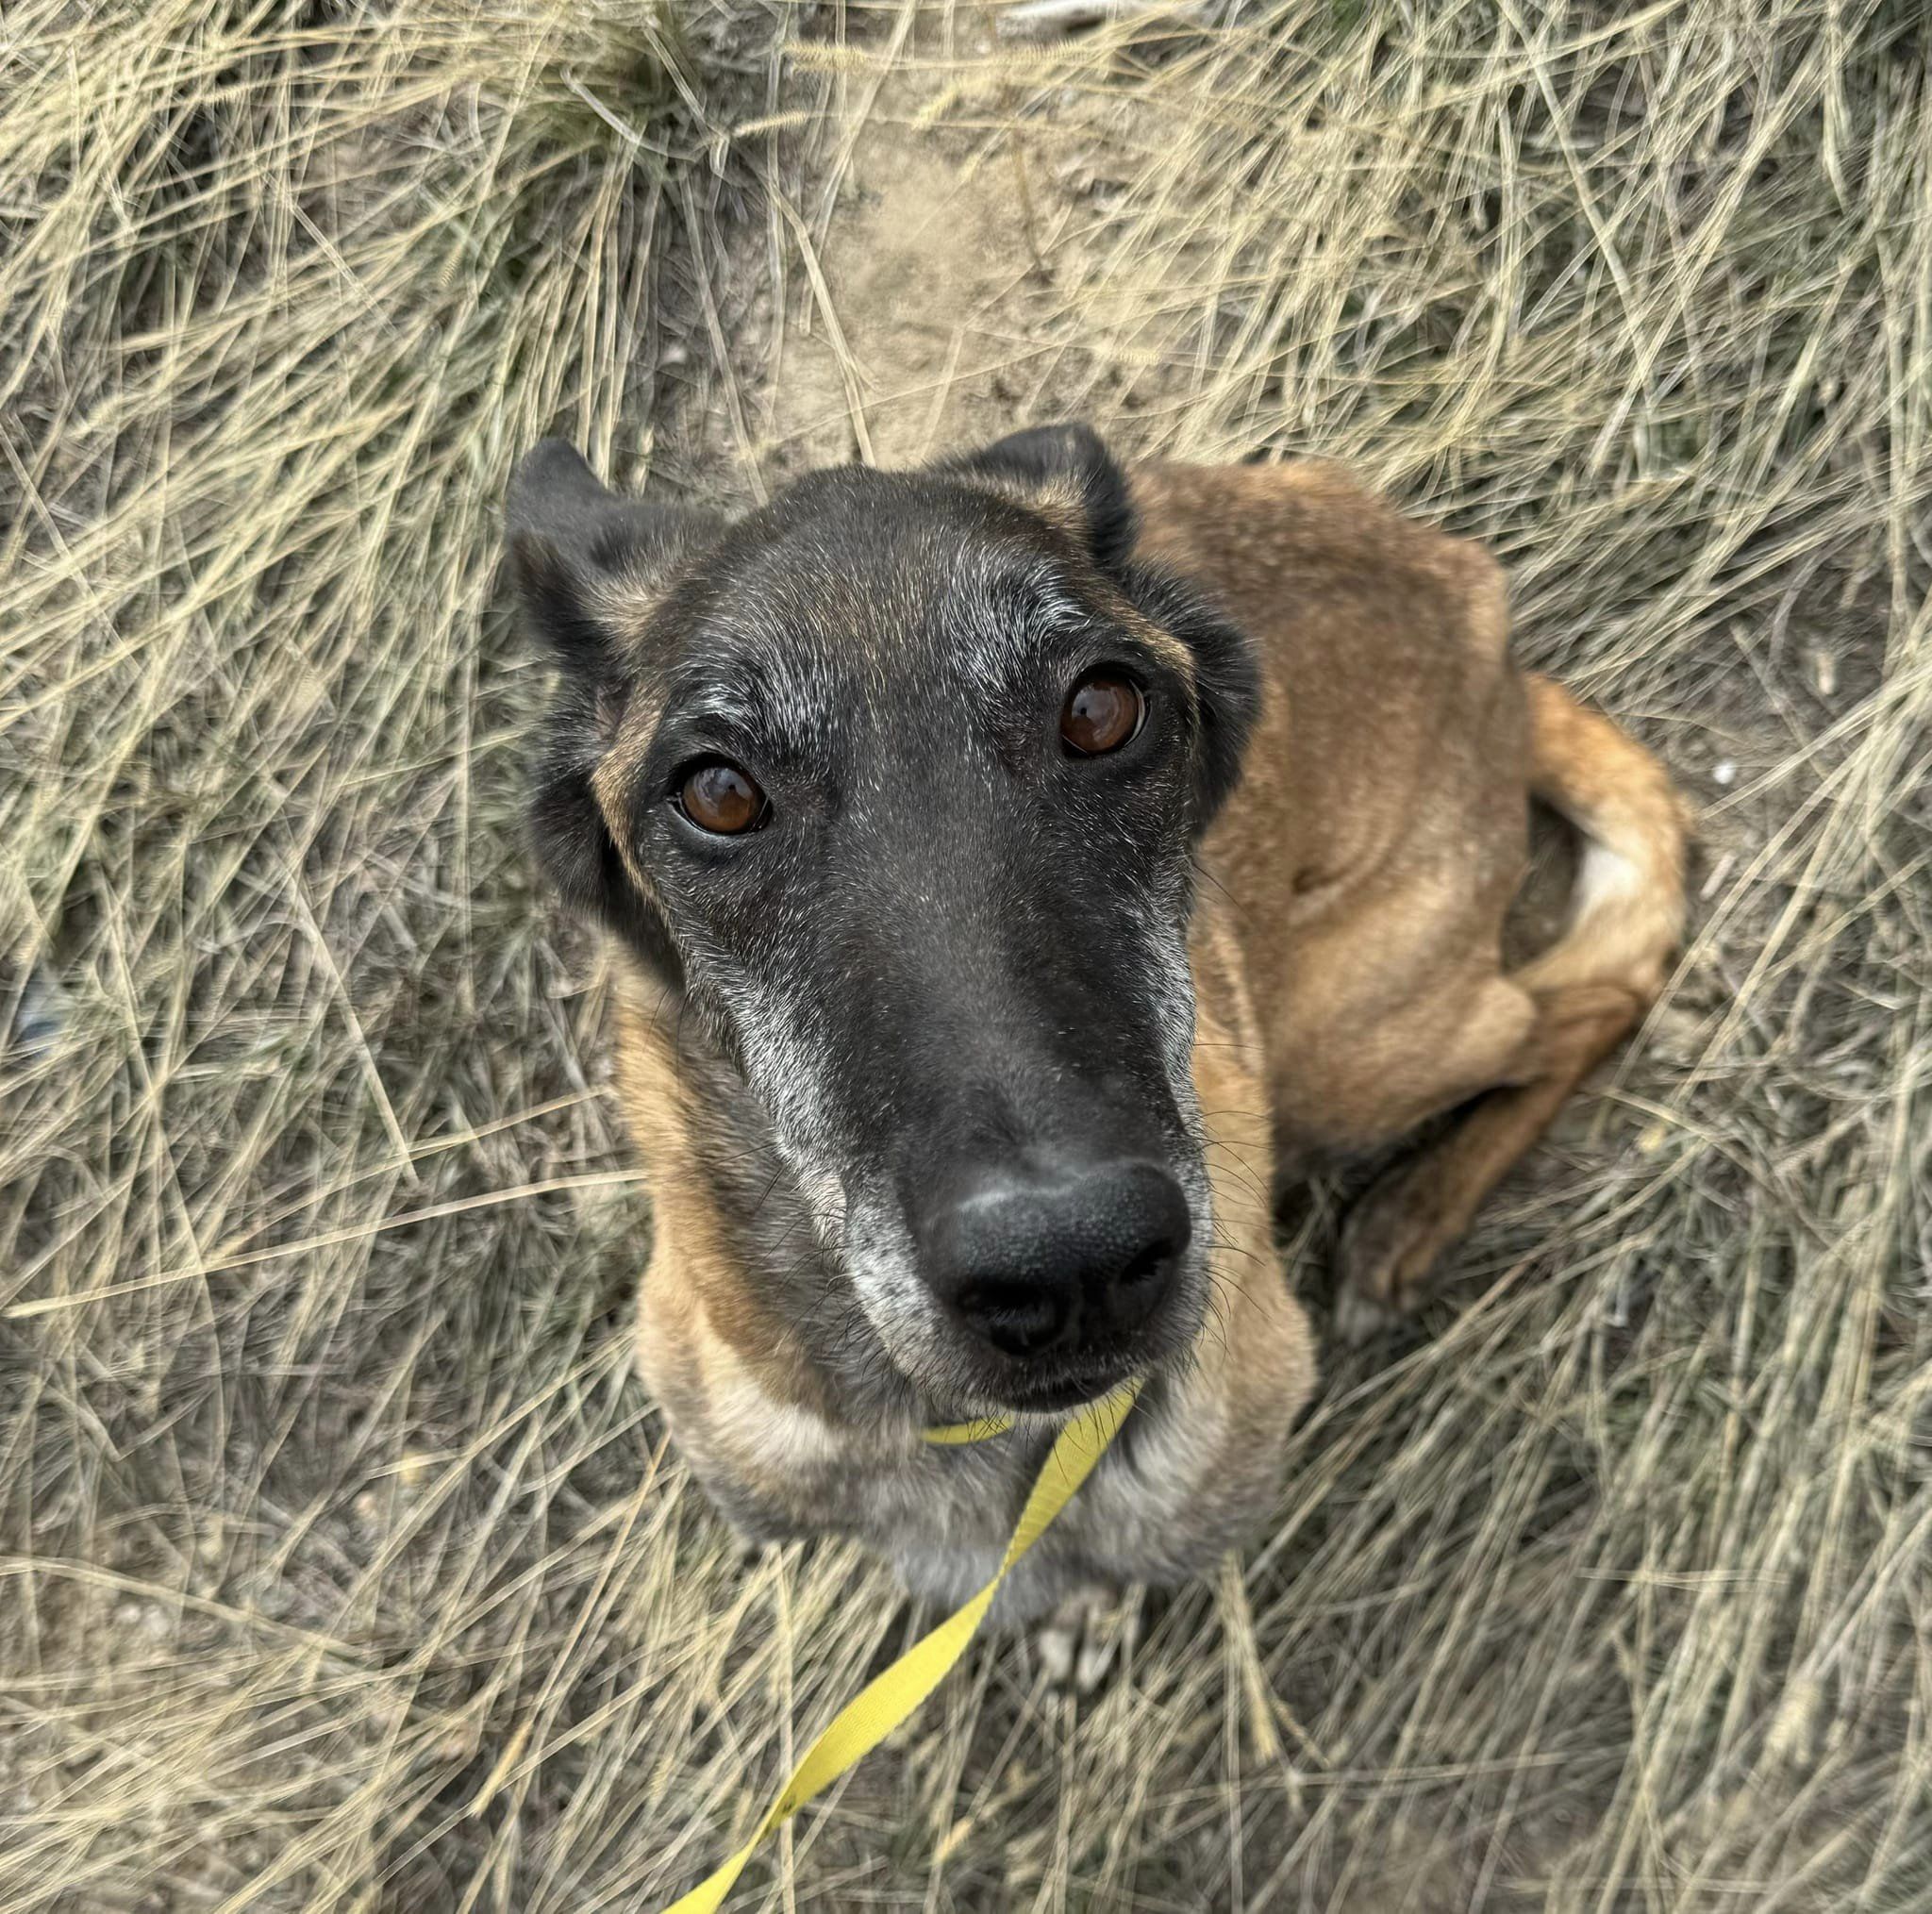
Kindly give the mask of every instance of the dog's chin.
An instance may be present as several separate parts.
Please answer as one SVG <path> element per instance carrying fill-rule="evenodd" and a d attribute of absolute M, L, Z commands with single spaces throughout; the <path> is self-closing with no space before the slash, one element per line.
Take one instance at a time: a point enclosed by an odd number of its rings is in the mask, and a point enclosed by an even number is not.
<path fill-rule="evenodd" d="M 1200 1323 L 1189 1311 L 1177 1310 L 1153 1331 L 1124 1343 L 1069 1351 L 1032 1362 L 1008 1362 L 977 1347 L 956 1352 L 952 1360 L 940 1362 L 925 1392 L 933 1400 L 958 1406 L 960 1418 L 996 1412 L 1028 1415 L 1065 1414 L 1099 1398 L 1134 1377 L 1147 1377 L 1187 1363 Z"/>
<path fill-rule="evenodd" d="M 991 1394 L 991 1406 L 1018 1414 L 1050 1414 L 1069 1412 L 1101 1397 L 1150 1365 L 1132 1361 L 1115 1361 L 1078 1369 L 1061 1377 L 1021 1377 Z"/>

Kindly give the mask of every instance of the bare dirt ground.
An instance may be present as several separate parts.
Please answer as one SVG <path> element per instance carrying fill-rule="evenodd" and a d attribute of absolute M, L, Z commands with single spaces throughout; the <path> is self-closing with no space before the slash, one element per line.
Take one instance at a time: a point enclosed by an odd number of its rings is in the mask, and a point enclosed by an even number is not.
<path fill-rule="evenodd" d="M 48 1 L 8 14 L 0 122 L 0 1909 L 651 1909 L 741 1839 L 802 1739 L 922 1622 L 850 1551 L 792 1548 L 743 1566 L 687 1481 L 626 1362 L 625 1307 L 650 1228 L 600 1075 L 600 960 L 533 887 L 517 824 L 525 735 L 543 691 L 495 580 L 497 499 L 515 452 L 562 428 L 623 482 L 741 501 L 823 459 L 898 461 L 1049 416 L 1088 416 L 1133 451 L 1344 456 L 1418 511 L 1491 539 L 1511 565 L 1522 653 L 1617 713 L 1669 758 L 1702 814 L 1694 936 L 1654 1024 L 1492 1207 L 1413 1341 L 1337 1351 L 1270 1534 L 1215 1584 L 1150 1606 L 1130 1667 L 1094 1702 L 1061 1706 L 1015 1645 L 983 1644 L 906 1734 L 770 1845 L 733 1905 L 778 1908 L 1900 1909 L 1932 1906 L 1932 1493 L 1928 493 L 1932 493 L 1932 205 L 1925 26 L 1910 7 L 1280 4 L 1032 47 L 976 8 L 669 13 L 610 4 L 71 9 Z M 1341 1190 L 1319 1183 L 1285 1223 L 1293 1278 L 1320 1311 Z"/>

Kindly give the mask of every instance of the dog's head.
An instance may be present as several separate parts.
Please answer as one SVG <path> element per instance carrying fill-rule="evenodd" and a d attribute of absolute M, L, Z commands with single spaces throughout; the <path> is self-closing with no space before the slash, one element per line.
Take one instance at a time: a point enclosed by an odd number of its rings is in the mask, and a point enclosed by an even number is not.
<path fill-rule="evenodd" d="M 810 474 L 737 523 L 617 498 L 567 445 L 546 442 L 518 469 L 509 507 L 512 558 L 527 615 L 562 664 L 535 807 L 541 857 L 568 901 L 604 920 L 674 992 L 748 1087 L 865 1322 L 899 1373 L 942 1401 L 1061 1407 L 1185 1349 L 1203 1319 L 1209 1216 L 1202 1125 L 1191 1077 L 1193 1004 L 1186 938 L 1194 844 L 1235 781 L 1257 691 L 1242 639 L 1172 580 L 1134 564 L 1126 483 L 1091 432 L 1064 426 L 1020 433 L 978 455 L 910 474 L 846 468 Z"/>

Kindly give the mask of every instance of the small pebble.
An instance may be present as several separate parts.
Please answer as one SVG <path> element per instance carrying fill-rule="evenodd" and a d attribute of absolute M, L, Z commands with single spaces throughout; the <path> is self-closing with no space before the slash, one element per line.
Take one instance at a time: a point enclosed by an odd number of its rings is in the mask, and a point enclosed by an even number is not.
<path fill-rule="evenodd" d="M 1715 783 L 1722 787 L 1728 787 L 1734 783 L 1737 775 L 1737 767 L 1734 761 L 1726 759 L 1719 762 L 1715 765 L 1711 774 Z"/>
<path fill-rule="evenodd" d="M 66 1032 L 70 1019 L 70 1001 L 61 987 L 51 977 L 36 968 L 25 980 L 15 1013 L 12 1034 L 13 1045 L 30 1057 L 51 1049 Z"/>

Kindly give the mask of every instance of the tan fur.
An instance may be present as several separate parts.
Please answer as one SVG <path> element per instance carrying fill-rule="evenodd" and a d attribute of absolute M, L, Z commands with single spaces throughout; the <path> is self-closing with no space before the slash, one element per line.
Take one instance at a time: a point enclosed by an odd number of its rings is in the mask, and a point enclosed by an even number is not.
<path fill-rule="evenodd" d="M 617 1005 L 618 1088 L 647 1172 L 653 1203 L 653 1246 L 641 1290 L 640 1359 L 646 1380 L 672 1410 L 705 1413 L 707 1397 L 743 1373 L 774 1402 L 822 1414 L 832 1411 L 814 1371 L 801 1359 L 795 1339 L 780 1317 L 762 1301 L 728 1244 L 728 1226 L 706 1173 L 705 1142 L 673 1057 L 671 1039 L 642 981 L 630 974 L 621 980 Z"/>
<path fill-rule="evenodd" d="M 1449 1136 L 1377 1186 L 1353 1215 L 1342 1250 L 1343 1327 L 1358 1333 L 1416 1304 L 1440 1256 L 1465 1231 L 1478 1204 L 1582 1079 L 1654 1003 L 1681 929 L 1684 815 L 1661 766 L 1611 724 L 1510 662 L 1502 574 L 1481 549 L 1403 518 L 1329 465 L 1314 462 L 1235 469 L 1141 468 L 1133 482 L 1148 553 L 1208 589 L 1261 649 L 1264 709 L 1241 787 L 1208 839 L 1206 861 L 1235 901 L 1246 973 L 1260 1012 L 1277 1128 L 1287 1148 L 1367 1148 L 1395 1139 L 1427 1117 L 1480 1098 Z M 1501 927 L 1525 862 L 1527 796 L 1533 790 L 1570 818 L 1587 840 L 1574 917 L 1557 945 L 1513 975 L 1502 969 Z"/>
<path fill-rule="evenodd" d="M 1193 1357 L 1136 1462 L 1096 1474 L 1053 1541 L 1114 1580 L 1197 1572 L 1204 1552 L 1236 1540 L 1272 1495 L 1290 1425 L 1314 1383 L 1312 1339 L 1272 1240 L 1272 1193 L 1280 1154 L 1385 1143 L 1427 1117 L 1476 1100 L 1447 1136 L 1373 1190 L 1345 1233 L 1343 1326 L 1359 1330 L 1415 1302 L 1440 1255 L 1580 1079 L 1655 1001 L 1681 924 L 1683 817 L 1662 770 L 1621 731 L 1509 662 L 1503 577 L 1481 549 L 1403 518 L 1331 466 L 1313 462 L 1225 469 L 1142 466 L 1131 475 L 1144 555 L 1204 588 L 1259 647 L 1264 698 L 1241 784 L 1209 834 L 1190 951 L 1198 1012 L 1192 1067 L 1208 1134 L 1215 1223 L 1210 1311 Z M 1018 1476 L 975 1491 L 971 1455 L 922 1448 L 915 1428 L 854 1427 L 739 1263 L 705 1167 L 713 1140 L 681 1090 L 668 1037 L 634 982 L 621 1007 L 620 1085 L 652 1180 L 658 1229 L 640 1312 L 640 1360 L 696 1467 L 728 1508 L 870 1535 L 926 1593 L 961 1594 L 996 1561 Z M 1571 816 L 1588 841 L 1573 924 L 1556 947 L 1512 975 L 1503 971 L 1501 926 L 1525 864 L 1526 800 L 1532 789 Z M 1036 1606 L 1065 1594 L 1042 1583 Z"/>
<path fill-rule="evenodd" d="M 1229 1456 L 1250 1470 L 1266 1470 L 1288 1422 L 1311 1392 L 1316 1370 L 1307 1321 L 1285 1276 L 1274 1248 L 1273 1186 L 1274 1153 L 1264 1043 L 1243 974 L 1240 940 L 1228 907 L 1216 898 L 1199 907 L 1190 944 L 1197 1004 L 1192 1073 L 1208 1139 L 1207 1159 L 1212 1190 L 1214 1228 L 1209 1316 L 1196 1359 L 1205 1390 L 1225 1405 Z"/>

